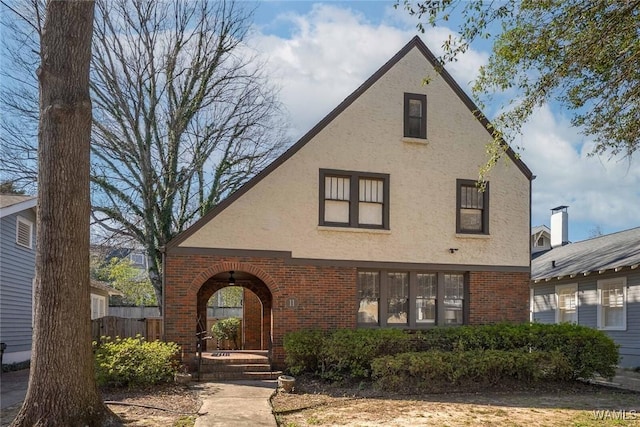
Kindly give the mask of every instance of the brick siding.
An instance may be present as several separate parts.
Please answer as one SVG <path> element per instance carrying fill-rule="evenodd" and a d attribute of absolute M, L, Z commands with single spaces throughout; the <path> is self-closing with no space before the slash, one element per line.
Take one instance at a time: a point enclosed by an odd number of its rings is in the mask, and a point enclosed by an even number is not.
<path fill-rule="evenodd" d="M 195 354 L 196 332 L 198 328 L 198 315 L 204 316 L 207 300 L 227 283 L 212 279 L 216 274 L 229 271 L 246 272 L 256 277 L 252 280 L 236 281 L 237 285 L 243 286 L 254 298 L 245 296 L 245 346 L 266 349 L 271 345 L 273 362 L 276 367 L 284 367 L 283 337 L 286 333 L 303 329 L 319 328 L 327 330 L 338 328 L 356 328 L 357 312 L 356 287 L 358 270 L 354 267 L 304 266 L 286 264 L 284 259 L 264 257 L 229 257 L 214 255 L 194 255 L 168 254 L 166 258 L 165 293 L 165 339 L 180 344 L 185 355 Z M 528 320 L 529 273 L 481 272 L 470 272 L 469 277 L 469 324 L 476 324 L 502 321 L 521 322 Z M 258 325 L 262 317 L 262 329 Z"/>

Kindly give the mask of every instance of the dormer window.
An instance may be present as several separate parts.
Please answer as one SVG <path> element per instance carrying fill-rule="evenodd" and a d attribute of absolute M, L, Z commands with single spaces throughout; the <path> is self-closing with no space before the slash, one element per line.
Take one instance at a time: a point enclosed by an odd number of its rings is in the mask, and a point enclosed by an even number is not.
<path fill-rule="evenodd" d="M 414 138 L 426 139 L 426 95 L 405 93 L 404 96 L 404 136 Z"/>

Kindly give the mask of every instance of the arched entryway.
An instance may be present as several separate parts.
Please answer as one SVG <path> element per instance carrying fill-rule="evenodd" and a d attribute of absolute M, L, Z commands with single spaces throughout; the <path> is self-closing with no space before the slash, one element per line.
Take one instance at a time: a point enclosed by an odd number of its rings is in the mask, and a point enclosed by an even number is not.
<path fill-rule="evenodd" d="M 243 298 L 241 324 L 242 330 L 240 346 L 242 350 L 271 350 L 271 327 L 272 295 L 267 285 L 254 274 L 241 270 L 229 270 L 219 272 L 207 279 L 197 291 L 197 314 L 196 335 L 204 332 L 209 333 L 209 328 L 213 319 L 207 317 L 207 302 L 216 292 L 230 286 L 243 288 Z M 204 341 L 203 350 L 215 350 L 216 343 L 212 341 Z"/>

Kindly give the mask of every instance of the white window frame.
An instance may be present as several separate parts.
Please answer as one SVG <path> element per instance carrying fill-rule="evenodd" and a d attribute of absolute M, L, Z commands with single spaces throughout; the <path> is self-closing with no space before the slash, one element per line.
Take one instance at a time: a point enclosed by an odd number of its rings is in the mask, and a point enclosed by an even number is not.
<path fill-rule="evenodd" d="M 145 266 L 145 258 L 144 254 L 135 252 L 131 252 L 129 256 L 131 263 L 137 266 Z"/>
<path fill-rule="evenodd" d="M 22 247 L 29 249 L 33 249 L 33 222 L 21 216 L 17 216 L 16 223 L 16 244 Z M 29 243 L 30 244 L 26 245 L 21 242 L 19 238 L 20 234 L 19 231 L 21 223 L 29 227 Z"/>
<path fill-rule="evenodd" d="M 99 295 L 95 294 L 91 294 L 91 320 L 103 317 L 107 315 L 107 311 L 106 307 L 107 307 L 106 297 Z"/>
<path fill-rule="evenodd" d="M 620 331 L 626 331 L 627 327 L 627 277 L 617 277 L 617 278 L 598 280 L 597 285 L 598 302 L 597 307 L 597 327 L 599 330 Z M 603 299 L 602 291 L 604 287 L 608 287 L 613 284 L 619 284 L 622 289 L 623 293 L 622 320 L 622 325 L 614 326 L 604 326 L 603 323 L 604 322 L 603 307 L 602 303 Z"/>
<path fill-rule="evenodd" d="M 579 324 L 579 310 L 578 287 L 578 283 L 573 283 L 571 284 L 561 285 L 557 285 L 555 289 L 556 304 L 555 317 L 555 324 L 561 323 L 560 292 L 568 290 L 573 290 L 574 303 L 575 307 L 575 321 L 571 323 Z"/>

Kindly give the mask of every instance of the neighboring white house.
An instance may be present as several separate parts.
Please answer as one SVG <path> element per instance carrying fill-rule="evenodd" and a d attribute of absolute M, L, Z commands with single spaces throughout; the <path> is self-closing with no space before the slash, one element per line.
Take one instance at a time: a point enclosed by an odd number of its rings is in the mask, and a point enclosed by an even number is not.
<path fill-rule="evenodd" d="M 36 209 L 37 201 L 36 197 L 10 194 L 0 194 L 0 341 L 6 345 L 6 349 L 3 355 L 3 363 L 16 363 L 25 361 L 30 359 L 32 338 L 32 292 L 35 269 L 35 259 Z"/>

